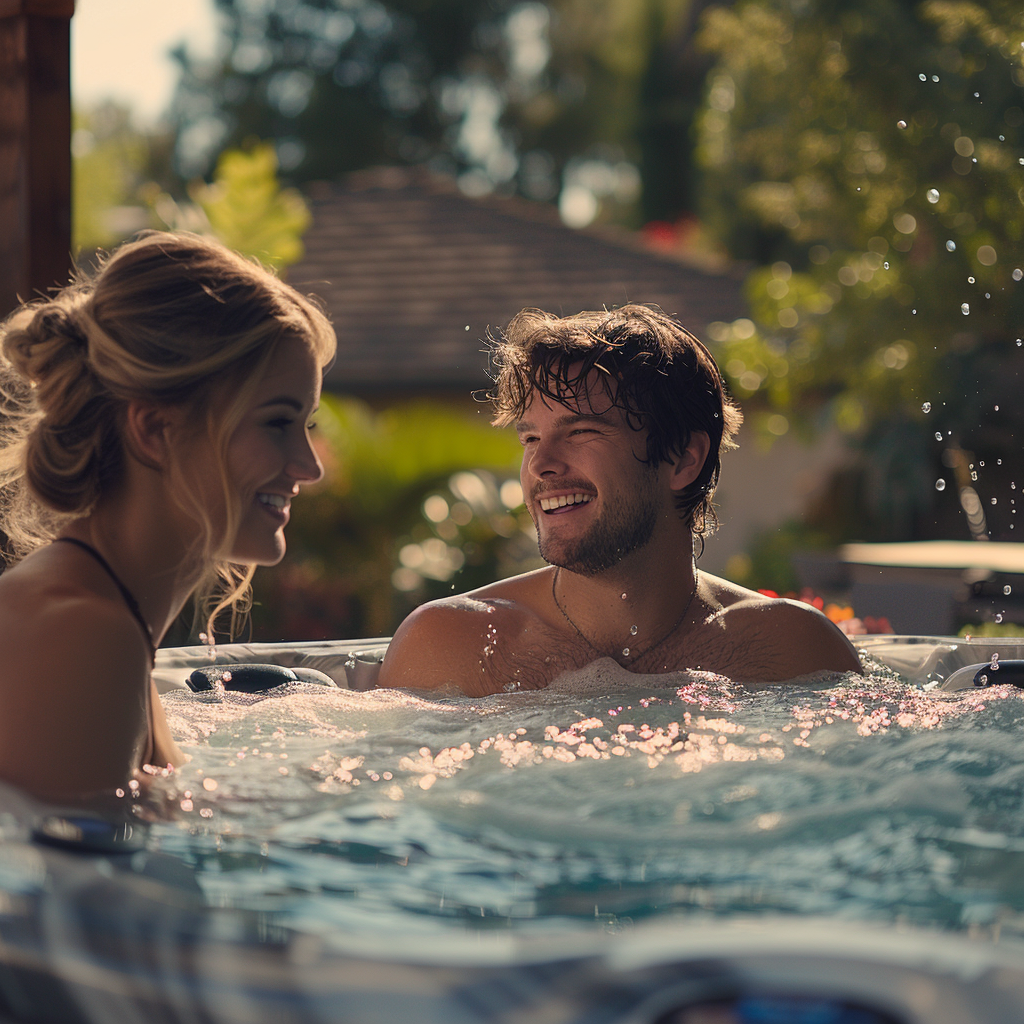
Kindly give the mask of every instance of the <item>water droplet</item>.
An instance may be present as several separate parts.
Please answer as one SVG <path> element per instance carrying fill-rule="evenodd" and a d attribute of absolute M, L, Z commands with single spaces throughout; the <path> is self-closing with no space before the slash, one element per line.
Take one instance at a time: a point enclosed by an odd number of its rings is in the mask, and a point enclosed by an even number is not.
<path fill-rule="evenodd" d="M 930 203 L 934 204 L 938 202 L 940 197 L 940 193 L 937 189 L 933 188 L 927 191 L 926 195 L 927 199 Z"/>
<path fill-rule="evenodd" d="M 638 633 L 638 626 L 634 624 L 630 628 L 630 635 L 635 637 Z"/>
<path fill-rule="evenodd" d="M 968 276 L 967 280 L 969 284 L 974 284 L 976 279 L 972 276 Z"/>
<path fill-rule="evenodd" d="M 994 406 L 994 411 L 999 411 L 999 406 L 998 404 Z M 997 464 L 1001 465 L 1002 461 L 1000 458 L 998 461 L 997 459 Z"/>
<path fill-rule="evenodd" d="M 1017 347 L 1021 347 L 1024 342 L 1023 340 L 1019 338 L 1017 339 L 1016 340 L 1016 345 Z"/>
<path fill-rule="evenodd" d="M 1003 588 L 1003 592 L 1004 596 L 1009 596 L 1012 592 L 1012 587 L 1009 585 L 1005 585 Z"/>
<path fill-rule="evenodd" d="M 928 77 L 924 74 L 919 74 L 919 80 L 922 82 L 926 82 Z"/>
<path fill-rule="evenodd" d="M 978 92 L 974 92 L 973 94 L 974 98 L 980 98 L 980 93 Z"/>
<path fill-rule="evenodd" d="M 621 595 L 621 599 L 624 600 L 628 599 L 627 598 L 627 593 L 623 592 Z"/>
<path fill-rule="evenodd" d="M 941 431 L 936 431 L 934 436 L 935 436 L 936 441 L 942 441 L 943 437 Z"/>
<path fill-rule="evenodd" d="M 994 506 L 998 503 L 998 499 L 994 497 L 990 499 L 990 504 Z"/>
<path fill-rule="evenodd" d="M 630 654 L 630 648 L 627 647 L 623 648 L 622 653 L 624 657 L 628 657 Z"/>
<path fill-rule="evenodd" d="M 945 242 L 945 247 L 947 251 L 951 252 L 955 251 L 956 247 L 956 243 L 951 239 L 950 239 Z"/>
<path fill-rule="evenodd" d="M 927 414 L 931 412 L 932 406 L 930 402 L 924 402 L 921 407 L 923 413 Z"/>
<path fill-rule="evenodd" d="M 470 325 L 465 325 L 465 326 L 464 330 L 468 332 L 470 329 Z"/>
<path fill-rule="evenodd" d="M 993 671 L 997 671 L 999 668 L 999 657 L 998 653 L 993 653 L 991 658 L 990 667 Z"/>
<path fill-rule="evenodd" d="M 972 470 L 971 473 L 971 478 L 972 482 L 977 482 L 978 478 L 978 476 L 977 472 Z"/>
<path fill-rule="evenodd" d="M 998 624 L 1002 623 L 1004 617 L 1002 613 L 997 613 L 994 618 L 994 621 Z"/>
<path fill-rule="evenodd" d="M 975 685 L 978 686 L 984 686 L 988 684 L 988 676 L 983 674 L 977 678 Z"/>
<path fill-rule="evenodd" d="M 884 262 L 883 265 L 884 269 L 889 270 L 890 266 L 889 262 Z"/>
<path fill-rule="evenodd" d="M 1011 275 L 1014 281 L 1021 281 L 1024 277 L 1024 272 L 1019 267 L 1013 270 L 1012 275 Z"/>
<path fill-rule="evenodd" d="M 932 82 L 937 83 L 940 81 L 939 76 L 935 75 L 932 75 L 931 78 Z"/>
<path fill-rule="evenodd" d="M 940 477 L 935 484 L 935 489 L 938 491 L 943 491 L 946 486 L 946 481 Z"/>
<path fill-rule="evenodd" d="M 960 308 L 963 315 L 969 315 L 970 311 L 970 307 L 968 303 L 962 303 Z"/>
<path fill-rule="evenodd" d="M 907 128 L 907 122 L 903 120 L 899 120 L 897 123 L 897 128 L 903 130 Z"/>

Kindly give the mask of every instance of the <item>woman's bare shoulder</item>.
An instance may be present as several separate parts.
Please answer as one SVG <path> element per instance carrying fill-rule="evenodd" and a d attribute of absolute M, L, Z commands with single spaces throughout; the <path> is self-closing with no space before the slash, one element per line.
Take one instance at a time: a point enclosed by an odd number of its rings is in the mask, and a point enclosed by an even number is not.
<path fill-rule="evenodd" d="M 13 574 L 0 577 L 0 777 L 41 796 L 58 796 L 71 791 L 79 793 L 111 788 L 128 778 L 148 738 L 147 697 L 149 654 L 138 626 L 124 606 L 69 583 L 34 579 L 30 574 Z"/>

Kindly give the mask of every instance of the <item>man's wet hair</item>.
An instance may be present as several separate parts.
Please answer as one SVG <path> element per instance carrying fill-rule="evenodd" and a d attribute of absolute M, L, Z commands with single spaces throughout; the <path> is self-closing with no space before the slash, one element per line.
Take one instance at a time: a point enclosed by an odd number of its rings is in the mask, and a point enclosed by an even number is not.
<path fill-rule="evenodd" d="M 560 317 L 535 309 L 525 309 L 514 317 L 503 332 L 490 340 L 493 386 L 487 396 L 493 404 L 495 426 L 507 426 L 522 418 L 534 393 L 566 407 L 590 401 L 596 386 L 602 397 L 622 409 L 632 430 L 647 429 L 646 463 L 653 467 L 684 451 L 694 431 L 708 434 L 711 450 L 698 477 L 677 495 L 676 506 L 681 518 L 689 520 L 694 535 L 709 536 L 719 524 L 712 501 L 721 469 L 720 452 L 737 447 L 734 439 L 743 415 L 726 390 L 723 379 L 709 350 L 676 320 L 653 305 L 629 304 L 619 308 Z"/>

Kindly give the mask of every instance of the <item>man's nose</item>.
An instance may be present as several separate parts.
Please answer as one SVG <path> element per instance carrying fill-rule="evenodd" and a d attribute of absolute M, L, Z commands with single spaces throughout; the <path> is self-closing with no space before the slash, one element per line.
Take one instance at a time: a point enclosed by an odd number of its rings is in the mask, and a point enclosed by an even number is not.
<path fill-rule="evenodd" d="M 567 463 L 564 456 L 564 445 L 555 440 L 542 440 L 535 443 L 529 455 L 529 469 L 532 474 L 539 477 L 564 475 L 567 468 Z"/>

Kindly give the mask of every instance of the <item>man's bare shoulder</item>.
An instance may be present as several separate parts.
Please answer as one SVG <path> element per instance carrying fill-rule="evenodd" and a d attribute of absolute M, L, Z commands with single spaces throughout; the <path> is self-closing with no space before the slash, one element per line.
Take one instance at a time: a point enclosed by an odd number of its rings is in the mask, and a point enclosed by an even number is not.
<path fill-rule="evenodd" d="M 704 577 L 719 608 L 707 621 L 707 626 L 716 634 L 721 653 L 718 668 L 711 664 L 706 667 L 725 672 L 738 681 L 777 682 L 819 672 L 859 672 L 861 667 L 855 650 L 846 636 L 821 612 L 804 602 L 769 597 L 714 577 Z"/>
<path fill-rule="evenodd" d="M 432 601 L 418 607 L 399 626 L 385 656 L 378 683 L 382 687 L 421 688 L 431 689 L 453 684 L 467 692 L 494 692 L 484 685 L 486 653 L 499 639 L 502 647 L 513 645 L 530 627 L 536 617 L 535 602 L 543 590 L 544 569 L 487 585 L 469 593 Z M 472 681 L 481 678 L 481 686 L 475 687 Z"/>

